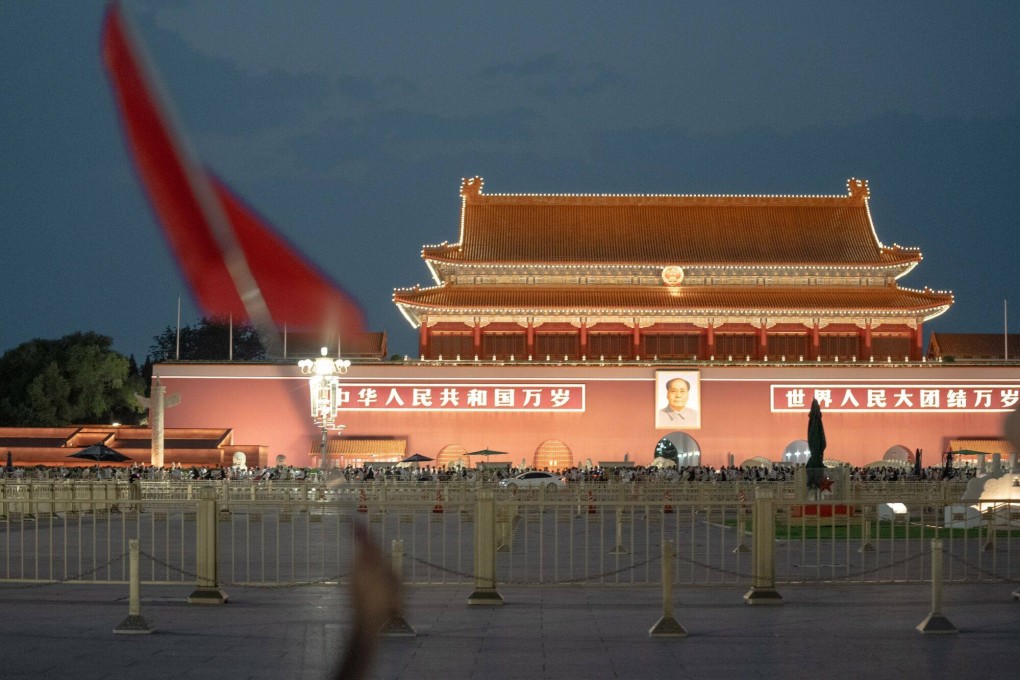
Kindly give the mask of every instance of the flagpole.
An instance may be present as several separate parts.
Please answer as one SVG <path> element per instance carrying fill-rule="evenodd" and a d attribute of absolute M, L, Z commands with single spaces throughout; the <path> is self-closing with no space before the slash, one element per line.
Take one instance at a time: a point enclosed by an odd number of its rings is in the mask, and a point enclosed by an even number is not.
<path fill-rule="evenodd" d="M 176 340 L 175 360 L 180 361 L 180 340 L 181 318 L 181 295 L 178 296 L 177 313 Z"/>

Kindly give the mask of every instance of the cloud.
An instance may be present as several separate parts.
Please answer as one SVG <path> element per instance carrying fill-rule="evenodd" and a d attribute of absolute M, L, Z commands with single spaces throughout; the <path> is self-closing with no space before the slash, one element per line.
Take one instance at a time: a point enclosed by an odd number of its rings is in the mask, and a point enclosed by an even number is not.
<path fill-rule="evenodd" d="M 510 89 L 523 89 L 545 99 L 579 98 L 606 93 L 611 90 L 623 91 L 629 80 L 615 69 L 601 62 L 574 63 L 561 53 L 550 52 L 530 59 L 516 62 L 503 62 L 481 69 L 477 74 L 478 84 L 488 92 Z"/>
<path fill-rule="evenodd" d="M 545 77 L 561 74 L 566 67 L 566 60 L 562 54 L 549 52 L 530 59 L 514 63 L 504 62 L 486 67 L 480 70 L 478 74 L 481 79 L 507 79 Z"/>

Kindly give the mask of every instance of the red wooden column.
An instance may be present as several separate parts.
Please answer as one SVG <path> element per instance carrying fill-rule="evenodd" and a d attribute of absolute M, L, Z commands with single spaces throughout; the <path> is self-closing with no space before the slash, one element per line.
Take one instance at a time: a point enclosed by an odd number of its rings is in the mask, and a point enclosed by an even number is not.
<path fill-rule="evenodd" d="M 811 334 L 811 353 L 809 358 L 812 360 L 817 360 L 820 355 L 820 342 L 819 325 L 817 321 L 812 323 Z"/>
<path fill-rule="evenodd" d="M 527 353 L 529 357 L 533 357 L 535 349 L 534 334 L 534 323 L 532 318 L 528 318 L 526 330 L 526 341 Z"/>
<path fill-rule="evenodd" d="M 757 360 L 763 360 L 768 354 L 767 331 L 765 322 L 763 321 L 758 333 L 759 337 L 758 349 L 757 350 Z"/>
<path fill-rule="evenodd" d="M 634 320 L 633 336 L 632 351 L 631 358 L 635 358 L 640 355 L 641 337 L 640 327 L 638 318 Z"/>
<path fill-rule="evenodd" d="M 922 323 L 919 321 L 916 328 L 913 332 L 913 342 L 911 343 L 910 358 L 913 361 L 918 361 L 921 359 L 923 347 L 923 332 Z"/>
<path fill-rule="evenodd" d="M 586 357 L 588 353 L 588 334 L 587 321 L 583 319 L 580 326 L 580 355 Z"/>
<path fill-rule="evenodd" d="M 710 319 L 707 327 L 705 336 L 706 340 L 706 354 L 710 357 L 714 356 L 716 352 L 713 320 Z"/>
<path fill-rule="evenodd" d="M 419 356 L 426 358 L 431 358 L 429 355 L 429 333 L 427 325 L 427 321 L 423 319 L 419 328 Z"/>
<path fill-rule="evenodd" d="M 866 322 L 866 323 L 862 333 L 863 336 L 862 359 L 867 361 L 872 355 L 872 324 L 870 320 Z"/>
<path fill-rule="evenodd" d="M 473 327 L 473 352 L 475 357 L 479 357 L 481 354 L 482 341 L 481 343 L 481 331 L 480 320 L 475 319 Z"/>

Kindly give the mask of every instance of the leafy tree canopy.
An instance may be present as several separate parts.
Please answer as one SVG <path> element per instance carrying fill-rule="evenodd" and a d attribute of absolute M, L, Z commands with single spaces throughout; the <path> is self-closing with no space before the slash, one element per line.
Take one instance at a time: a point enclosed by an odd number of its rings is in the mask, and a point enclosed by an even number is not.
<path fill-rule="evenodd" d="M 49 427 L 115 421 L 131 424 L 137 423 L 143 411 L 133 397 L 144 389 L 142 379 L 137 370 L 132 370 L 133 360 L 111 349 L 111 338 L 92 332 L 79 332 L 54 340 L 35 339 L 7 351 L 0 359 L 0 426 Z"/>
<path fill-rule="evenodd" d="M 197 324 L 180 327 L 180 360 L 189 361 L 225 361 L 231 358 L 231 344 L 233 348 L 233 359 L 240 361 L 252 361 L 268 359 L 268 354 L 255 328 L 247 323 L 233 324 L 232 330 L 230 322 L 220 319 L 204 318 Z M 149 351 L 149 361 L 153 364 L 177 359 L 177 330 L 169 325 L 160 335 L 154 336 L 154 342 Z"/>

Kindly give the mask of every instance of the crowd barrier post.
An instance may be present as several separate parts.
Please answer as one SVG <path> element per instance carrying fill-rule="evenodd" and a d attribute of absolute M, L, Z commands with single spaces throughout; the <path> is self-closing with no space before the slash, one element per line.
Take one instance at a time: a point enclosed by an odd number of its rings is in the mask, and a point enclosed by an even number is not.
<path fill-rule="evenodd" d="M 196 590 L 187 598 L 190 604 L 225 604 L 228 600 L 226 593 L 220 589 L 218 582 L 217 561 L 218 557 L 217 516 L 218 512 L 216 494 L 216 489 L 211 487 L 203 487 L 198 490 L 198 511 L 196 516 L 197 572 Z"/>
<path fill-rule="evenodd" d="M 757 605 L 770 604 L 774 605 L 782 604 L 783 600 L 775 587 L 775 517 L 776 509 L 773 491 L 759 486 L 756 490 L 752 520 L 753 534 L 752 539 L 753 543 L 752 558 L 753 566 L 752 587 L 743 597 L 748 604 Z"/>
<path fill-rule="evenodd" d="M 493 491 L 479 491 L 476 504 L 474 559 L 475 588 L 468 598 L 468 605 L 501 605 L 505 602 L 496 587 L 496 516 L 495 501 Z"/>
<path fill-rule="evenodd" d="M 662 546 L 662 616 L 649 630 L 649 637 L 686 637 L 688 633 L 684 627 L 674 618 L 673 595 L 673 563 L 675 555 L 675 543 L 671 540 L 665 540 Z"/>

